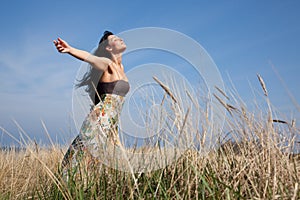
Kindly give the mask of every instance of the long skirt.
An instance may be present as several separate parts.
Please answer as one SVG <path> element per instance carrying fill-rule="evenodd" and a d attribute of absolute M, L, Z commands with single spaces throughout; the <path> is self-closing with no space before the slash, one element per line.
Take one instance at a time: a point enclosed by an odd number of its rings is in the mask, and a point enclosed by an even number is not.
<path fill-rule="evenodd" d="M 62 164 L 63 174 L 67 173 L 67 170 L 74 169 L 84 162 L 85 168 L 88 168 L 95 165 L 100 164 L 107 163 L 109 158 L 108 151 L 109 151 L 108 147 L 117 147 L 121 145 L 118 134 L 118 121 L 124 101 L 124 97 L 114 94 L 103 94 L 99 103 L 95 105 L 89 114 L 84 121 L 81 128 L 79 133 L 73 141 L 67 151 L 63 159 Z"/>

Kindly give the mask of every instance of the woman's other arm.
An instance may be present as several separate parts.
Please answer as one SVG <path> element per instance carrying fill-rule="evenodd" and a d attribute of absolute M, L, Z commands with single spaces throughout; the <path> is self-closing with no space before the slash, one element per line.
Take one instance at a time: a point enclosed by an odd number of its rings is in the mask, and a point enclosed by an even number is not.
<path fill-rule="evenodd" d="M 57 49 L 60 53 L 67 53 L 80 60 L 87 62 L 93 66 L 94 67 L 102 71 L 105 71 L 110 63 L 111 63 L 111 60 L 107 58 L 103 57 L 99 57 L 91 54 L 91 53 L 72 47 L 65 41 L 60 38 L 57 38 L 59 39 L 53 41 L 53 42 Z"/>

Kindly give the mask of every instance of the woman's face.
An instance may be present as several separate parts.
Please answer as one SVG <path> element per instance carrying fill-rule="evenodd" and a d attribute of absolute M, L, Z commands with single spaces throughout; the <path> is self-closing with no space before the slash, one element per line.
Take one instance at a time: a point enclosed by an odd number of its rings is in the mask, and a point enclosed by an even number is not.
<path fill-rule="evenodd" d="M 126 45 L 122 39 L 115 35 L 111 35 L 107 37 L 108 41 L 108 47 L 111 52 L 115 54 L 124 52 L 126 49 Z"/>

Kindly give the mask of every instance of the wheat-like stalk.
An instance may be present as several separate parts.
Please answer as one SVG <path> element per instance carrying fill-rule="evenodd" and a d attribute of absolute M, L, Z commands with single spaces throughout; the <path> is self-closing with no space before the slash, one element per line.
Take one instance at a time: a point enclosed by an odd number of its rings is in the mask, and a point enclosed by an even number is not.
<path fill-rule="evenodd" d="M 262 78 L 258 73 L 257 75 L 258 79 L 264 92 L 264 95 L 267 96 L 268 96 L 268 92 L 266 88 L 266 86 Z"/>

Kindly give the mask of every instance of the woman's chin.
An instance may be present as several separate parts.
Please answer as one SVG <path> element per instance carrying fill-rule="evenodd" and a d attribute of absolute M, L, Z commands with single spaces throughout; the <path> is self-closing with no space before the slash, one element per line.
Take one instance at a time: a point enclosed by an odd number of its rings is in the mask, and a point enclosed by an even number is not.
<path fill-rule="evenodd" d="M 122 52 L 124 52 L 126 49 L 127 48 L 125 44 L 120 50 Z"/>

